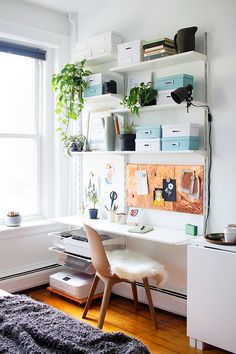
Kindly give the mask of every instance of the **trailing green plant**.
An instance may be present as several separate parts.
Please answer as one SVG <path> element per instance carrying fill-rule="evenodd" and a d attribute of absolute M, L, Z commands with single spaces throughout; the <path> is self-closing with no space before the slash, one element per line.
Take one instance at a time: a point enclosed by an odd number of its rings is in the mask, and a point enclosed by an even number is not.
<path fill-rule="evenodd" d="M 68 137 L 68 131 L 71 121 L 76 121 L 81 113 L 81 112 L 84 107 L 83 89 L 87 87 L 87 82 L 86 77 L 93 73 L 85 68 L 85 64 L 86 60 L 84 60 L 76 64 L 72 63 L 67 63 L 58 74 L 52 74 L 52 88 L 56 93 L 56 107 L 55 112 L 58 116 L 57 122 L 61 125 L 55 130 L 60 133 L 61 141 L 65 142 Z"/>
<path fill-rule="evenodd" d="M 152 88 L 152 83 L 150 82 L 146 83 L 142 82 L 139 86 L 134 86 L 136 87 L 131 88 L 129 95 L 125 96 L 122 101 L 121 104 L 122 104 L 130 110 L 131 114 L 133 114 L 139 116 L 139 111 L 140 107 L 148 105 L 156 104 L 157 90 Z"/>
<path fill-rule="evenodd" d="M 71 135 L 67 137 L 64 141 L 64 144 L 67 154 L 72 157 L 71 152 L 76 151 L 87 151 L 88 149 L 88 144 L 87 139 L 84 135 L 80 134 L 78 135 Z"/>
<path fill-rule="evenodd" d="M 91 180 L 90 178 L 87 190 L 87 197 L 90 202 L 93 203 L 93 207 L 95 210 L 96 203 L 98 203 L 99 199 L 98 193 L 94 183 L 91 182 Z"/>

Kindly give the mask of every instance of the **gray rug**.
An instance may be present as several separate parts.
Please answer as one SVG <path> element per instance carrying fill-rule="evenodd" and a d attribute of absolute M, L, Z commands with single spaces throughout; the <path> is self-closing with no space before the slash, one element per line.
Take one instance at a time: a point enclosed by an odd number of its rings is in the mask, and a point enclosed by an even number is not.
<path fill-rule="evenodd" d="M 45 304 L 33 300 L 23 295 L 16 295 L 16 296 L 0 298 L 0 353 L 19 354 L 42 354 L 49 353 L 60 354 L 65 353 L 88 354 L 94 353 L 103 354 L 150 354 L 147 348 L 139 341 L 120 332 L 110 333 L 102 331 L 89 325 L 64 314 Z"/>

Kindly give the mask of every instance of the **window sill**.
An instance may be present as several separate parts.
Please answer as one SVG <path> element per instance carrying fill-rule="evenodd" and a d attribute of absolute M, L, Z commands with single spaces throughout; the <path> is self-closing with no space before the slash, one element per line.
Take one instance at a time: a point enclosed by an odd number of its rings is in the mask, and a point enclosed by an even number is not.
<path fill-rule="evenodd" d="M 47 232 L 56 231 L 60 229 L 62 229 L 62 225 L 59 225 L 59 224 L 52 221 L 46 220 L 48 219 L 44 219 L 42 220 L 26 221 L 22 222 L 21 226 L 15 227 L 9 227 L 5 225 L 0 225 L 0 239 L 4 239 L 10 237 L 29 236 L 33 234 L 38 234 L 42 232 Z"/>

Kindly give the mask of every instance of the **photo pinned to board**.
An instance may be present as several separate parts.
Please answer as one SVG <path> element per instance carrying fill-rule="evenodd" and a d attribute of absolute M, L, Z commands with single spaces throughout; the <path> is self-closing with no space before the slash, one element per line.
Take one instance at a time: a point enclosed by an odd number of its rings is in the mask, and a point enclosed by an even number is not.
<path fill-rule="evenodd" d="M 176 200 L 176 181 L 177 180 L 168 178 L 169 179 L 163 179 L 163 197 L 165 201 L 175 202 Z"/>
<path fill-rule="evenodd" d="M 141 208 L 138 208 L 130 207 L 128 213 L 127 220 L 127 224 L 134 225 L 138 225 L 139 223 L 141 211 Z"/>
<path fill-rule="evenodd" d="M 163 197 L 163 189 L 161 188 L 154 188 L 153 193 L 153 205 L 156 206 L 163 206 L 165 205 L 165 201 Z"/>

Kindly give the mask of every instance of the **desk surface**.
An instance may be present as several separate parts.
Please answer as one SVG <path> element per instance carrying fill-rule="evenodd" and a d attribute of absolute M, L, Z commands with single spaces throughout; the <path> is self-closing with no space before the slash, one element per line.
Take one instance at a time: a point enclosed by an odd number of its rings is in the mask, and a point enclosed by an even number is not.
<path fill-rule="evenodd" d="M 53 221 L 63 224 L 68 225 L 75 227 L 81 227 L 84 223 L 88 225 L 101 232 L 108 232 L 110 233 L 128 237 L 156 242 L 164 243 L 172 245 L 177 245 L 190 243 L 190 240 L 195 236 L 188 235 L 182 230 L 173 229 L 160 227 L 156 227 L 151 231 L 143 234 L 137 233 L 132 233 L 127 230 L 132 226 L 126 224 L 124 225 L 115 223 L 111 223 L 107 220 L 103 219 L 97 219 L 95 220 L 84 217 L 78 216 L 68 216 L 64 217 L 53 218 Z"/>

